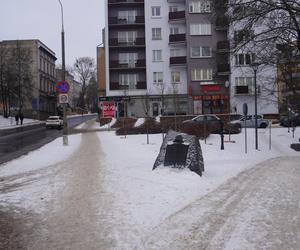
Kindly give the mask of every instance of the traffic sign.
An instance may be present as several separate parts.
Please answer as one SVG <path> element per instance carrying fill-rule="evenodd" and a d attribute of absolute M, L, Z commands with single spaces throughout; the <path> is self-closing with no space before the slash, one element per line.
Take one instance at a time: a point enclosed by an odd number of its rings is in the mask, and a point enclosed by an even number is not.
<path fill-rule="evenodd" d="M 69 89 L 70 89 L 70 87 L 68 83 L 69 82 L 63 81 L 59 81 L 61 82 L 57 82 L 56 87 L 57 92 L 62 93 L 68 93 Z"/>
<path fill-rule="evenodd" d="M 59 95 L 59 103 L 61 104 L 65 104 L 69 102 L 69 99 L 68 94 L 62 93 L 60 94 Z"/>

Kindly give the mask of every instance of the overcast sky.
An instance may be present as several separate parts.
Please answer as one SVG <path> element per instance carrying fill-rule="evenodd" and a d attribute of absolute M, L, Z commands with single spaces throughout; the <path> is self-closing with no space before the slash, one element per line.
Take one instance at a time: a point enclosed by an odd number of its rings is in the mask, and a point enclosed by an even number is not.
<path fill-rule="evenodd" d="M 61 10 L 58 0 L 0 0 L 0 40 L 31 39 L 39 39 L 52 50 L 55 52 L 57 58 L 56 65 L 61 64 Z M 66 65 L 72 66 L 76 58 L 86 56 L 96 58 L 96 46 L 102 42 L 102 33 L 101 31 L 105 24 L 104 13 L 104 0 L 61 0 L 64 10 L 65 48 L 66 46 Z"/>

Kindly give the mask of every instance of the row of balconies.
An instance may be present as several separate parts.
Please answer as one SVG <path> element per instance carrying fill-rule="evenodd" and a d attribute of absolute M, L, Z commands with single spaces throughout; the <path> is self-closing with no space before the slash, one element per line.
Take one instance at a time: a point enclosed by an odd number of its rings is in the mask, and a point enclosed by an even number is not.
<path fill-rule="evenodd" d="M 124 85 L 120 85 L 119 82 L 110 82 L 110 90 L 117 90 L 138 89 L 138 90 L 141 89 L 145 89 L 143 90 L 147 89 L 147 85 L 145 81 L 138 81 L 136 85 L 132 86 Z"/>
<path fill-rule="evenodd" d="M 116 5 L 131 4 L 144 4 L 144 0 L 108 0 L 108 4 L 111 5 Z"/>
<path fill-rule="evenodd" d="M 130 18 L 125 18 L 123 19 L 116 16 L 114 17 L 109 17 L 108 20 L 108 24 L 111 25 L 141 25 L 145 23 L 145 17 L 143 16 L 137 16 Z"/>

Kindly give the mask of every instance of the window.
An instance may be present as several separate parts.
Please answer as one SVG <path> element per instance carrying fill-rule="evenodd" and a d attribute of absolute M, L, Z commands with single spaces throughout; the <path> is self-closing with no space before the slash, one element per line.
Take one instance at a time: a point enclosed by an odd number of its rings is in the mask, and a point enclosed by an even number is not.
<path fill-rule="evenodd" d="M 156 61 L 162 61 L 162 50 L 153 50 L 153 59 L 154 63 Z"/>
<path fill-rule="evenodd" d="M 192 13 L 207 13 L 211 12 L 211 1 L 207 0 L 197 0 L 199 1 L 194 1 L 190 2 L 189 7 L 189 12 Z"/>
<path fill-rule="evenodd" d="M 170 6 L 169 8 L 169 12 L 178 12 L 178 6 Z"/>
<path fill-rule="evenodd" d="M 235 57 L 235 64 L 236 66 L 251 65 L 255 58 L 255 54 L 246 53 L 248 54 L 246 54 L 242 53 L 240 54 L 236 54 Z"/>
<path fill-rule="evenodd" d="M 118 14 L 118 22 L 121 23 L 135 23 L 135 18 L 137 14 L 136 10 L 128 10 L 126 11 L 119 11 Z"/>
<path fill-rule="evenodd" d="M 172 71 L 171 74 L 171 82 L 174 83 L 180 83 L 180 72 L 178 71 Z"/>
<path fill-rule="evenodd" d="M 119 53 L 119 64 L 126 64 L 130 67 L 135 67 L 136 61 L 137 63 L 138 54 L 136 53 Z"/>
<path fill-rule="evenodd" d="M 153 6 L 152 9 L 152 17 L 160 17 L 161 15 L 161 7 L 159 6 Z"/>
<path fill-rule="evenodd" d="M 170 49 L 170 57 L 176 57 L 183 56 L 183 54 L 182 50 L 178 49 Z"/>
<path fill-rule="evenodd" d="M 128 86 L 132 88 L 135 88 L 135 86 L 137 83 L 137 78 L 138 78 L 137 74 L 120 74 L 119 77 L 119 84 L 124 86 L 124 85 Z"/>
<path fill-rule="evenodd" d="M 207 80 L 212 80 L 212 69 L 193 69 L 191 72 L 192 76 L 191 74 L 192 81 Z"/>
<path fill-rule="evenodd" d="M 118 42 L 121 43 L 132 43 L 132 45 L 135 41 L 137 36 L 137 32 L 135 31 L 122 31 L 118 32 Z"/>
<path fill-rule="evenodd" d="M 156 83 L 162 83 L 163 81 L 163 72 L 153 72 L 153 82 Z"/>
<path fill-rule="evenodd" d="M 177 27 L 171 27 L 170 30 L 170 34 L 179 34 L 179 28 Z"/>
<path fill-rule="evenodd" d="M 250 94 L 254 93 L 254 78 L 252 77 L 236 77 L 235 80 L 235 94 Z"/>
<path fill-rule="evenodd" d="M 199 46 L 201 47 L 192 47 L 191 50 L 191 57 L 194 58 L 207 57 L 211 57 L 212 55 L 212 49 L 210 47 L 204 46 L 203 47 Z"/>
<path fill-rule="evenodd" d="M 161 40 L 162 39 L 161 36 L 161 28 L 152 28 L 152 40 Z"/>
<path fill-rule="evenodd" d="M 211 35 L 211 24 L 191 24 L 190 27 L 190 34 L 193 35 Z"/>

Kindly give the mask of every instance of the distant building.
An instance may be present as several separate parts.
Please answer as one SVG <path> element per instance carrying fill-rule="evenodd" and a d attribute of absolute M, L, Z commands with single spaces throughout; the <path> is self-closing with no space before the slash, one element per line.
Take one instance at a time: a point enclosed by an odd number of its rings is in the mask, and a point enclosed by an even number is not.
<path fill-rule="evenodd" d="M 26 117 L 32 117 L 40 119 L 44 119 L 50 115 L 55 114 L 56 110 L 56 106 L 57 100 L 55 93 L 55 86 L 56 82 L 55 73 L 55 62 L 57 59 L 54 52 L 45 45 L 40 41 L 36 39 L 32 40 L 11 40 L 1 41 L 0 44 L 1 47 L 10 51 L 18 49 L 25 49 L 29 52 L 30 58 L 31 82 L 30 101 L 27 100 L 26 102 L 22 103 L 22 111 Z M 11 103 L 12 107 L 10 108 L 18 108 L 16 101 L 15 103 Z M 26 91 L 21 88 L 24 86 L 20 86 L 20 90 Z"/>
<path fill-rule="evenodd" d="M 105 96 L 106 92 L 106 72 L 105 65 L 106 67 L 105 60 L 105 49 L 106 48 L 98 46 L 100 47 L 97 47 L 97 72 L 98 88 L 99 92 L 98 93 L 99 96 Z"/>

